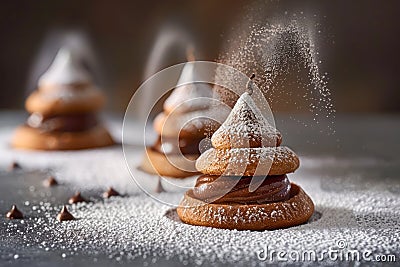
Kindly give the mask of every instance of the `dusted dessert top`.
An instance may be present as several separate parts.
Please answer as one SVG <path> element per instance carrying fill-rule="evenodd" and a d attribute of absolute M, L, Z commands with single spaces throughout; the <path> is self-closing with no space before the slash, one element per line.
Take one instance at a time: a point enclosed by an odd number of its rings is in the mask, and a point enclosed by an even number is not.
<path fill-rule="evenodd" d="M 293 172 L 299 167 L 299 160 L 296 154 L 292 150 L 285 146 L 281 147 L 281 135 L 275 128 L 271 126 L 258 108 L 251 96 L 251 89 L 250 92 L 243 93 L 235 105 L 228 117 L 218 130 L 213 135 L 211 139 L 213 147 L 203 153 L 196 161 L 196 169 L 204 174 L 215 175 L 238 176 L 281 175 Z"/>
<path fill-rule="evenodd" d="M 71 50 L 65 48 L 61 48 L 58 52 L 54 60 L 48 69 L 39 79 L 39 87 L 51 85 L 62 85 L 85 84 L 91 84 L 91 77 L 87 70 L 83 66 L 80 58 Z"/>
<path fill-rule="evenodd" d="M 207 109 L 210 105 L 210 100 L 213 95 L 211 86 L 207 83 L 201 82 L 201 80 L 197 77 L 195 69 L 195 63 L 189 62 L 185 64 L 177 84 L 179 86 L 174 89 L 169 97 L 165 100 L 164 105 L 164 109 L 167 114 L 172 113 L 170 112 L 183 113 L 190 112 Z"/>
<path fill-rule="evenodd" d="M 272 126 L 262 114 L 249 93 L 247 91 L 241 95 L 228 117 L 218 130 L 213 135 L 211 140 L 213 145 L 216 149 L 243 148 L 268 147 L 275 147 L 280 145 L 282 140 L 281 134 Z"/>
<path fill-rule="evenodd" d="M 66 115 L 72 115 L 86 113 L 93 113 L 102 108 L 105 102 L 105 96 L 96 87 L 92 82 L 89 74 L 80 58 L 75 54 L 73 50 L 62 48 L 57 54 L 53 62 L 47 71 L 39 78 L 39 86 L 37 90 L 33 91 L 27 99 L 25 104 L 27 112 L 34 113 L 39 113 L 45 116 Z"/>

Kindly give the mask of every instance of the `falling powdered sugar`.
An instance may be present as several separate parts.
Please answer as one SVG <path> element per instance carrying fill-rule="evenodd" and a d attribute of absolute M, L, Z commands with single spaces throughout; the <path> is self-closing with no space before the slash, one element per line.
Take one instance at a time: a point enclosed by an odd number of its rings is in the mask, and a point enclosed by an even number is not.
<path fill-rule="evenodd" d="M 228 40 L 225 52 L 220 56 L 219 61 L 224 64 L 231 66 L 249 76 L 253 73 L 257 73 L 254 81 L 261 90 L 273 109 L 290 110 L 296 112 L 311 112 L 315 126 L 318 127 L 321 120 L 332 120 L 326 129 L 320 129 L 321 132 L 325 131 L 329 134 L 334 134 L 333 120 L 335 113 L 327 80 L 327 74 L 320 74 L 320 67 L 321 61 L 316 58 L 320 55 L 315 46 L 315 35 L 309 25 L 311 24 L 309 20 L 299 18 L 295 20 L 270 22 L 253 22 L 243 30 L 234 31 L 234 37 Z M 221 98 L 229 103 L 234 102 L 237 96 L 226 90 L 220 90 Z M 222 73 L 218 79 L 230 80 L 234 89 L 235 78 L 228 73 Z M 304 122 L 292 117 L 297 122 L 307 126 Z"/>

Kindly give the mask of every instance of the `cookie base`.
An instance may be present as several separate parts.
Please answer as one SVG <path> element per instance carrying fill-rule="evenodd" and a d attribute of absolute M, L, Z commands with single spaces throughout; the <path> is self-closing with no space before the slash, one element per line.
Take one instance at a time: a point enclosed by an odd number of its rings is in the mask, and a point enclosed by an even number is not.
<path fill-rule="evenodd" d="M 250 176 L 263 174 L 274 175 L 281 175 L 294 172 L 299 166 L 300 162 L 296 154 L 289 148 L 285 146 L 280 146 L 278 147 L 244 148 L 220 149 L 211 148 L 201 154 L 196 163 L 196 167 L 200 172 L 212 175 Z"/>
<path fill-rule="evenodd" d="M 161 176 L 166 176 L 176 178 L 184 178 L 195 175 L 199 174 L 195 169 L 195 165 L 194 161 L 200 156 L 196 154 L 190 155 L 184 155 L 188 159 L 193 160 L 192 164 L 184 161 L 180 155 L 168 155 L 167 159 L 166 155 L 155 150 L 150 147 L 147 147 L 142 162 L 140 166 L 142 170 L 152 174 L 157 174 Z M 195 171 L 191 172 L 185 171 L 174 166 L 171 162 L 177 163 L 174 165 L 184 166 L 185 170 L 191 169 Z"/>
<path fill-rule="evenodd" d="M 312 215 L 314 211 L 314 205 L 310 197 L 297 185 L 292 183 L 290 193 L 291 197 L 285 201 L 273 203 L 247 205 L 234 203 L 230 204 L 210 204 L 197 199 L 193 197 L 192 190 L 187 191 L 177 210 L 178 215 L 183 222 L 191 225 L 204 226 L 227 229 L 248 230 L 272 230 L 290 227 L 306 223 Z"/>
<path fill-rule="evenodd" d="M 75 92 L 73 100 L 69 99 L 64 101 L 62 92 L 57 95 L 57 89 L 53 89 L 56 91 L 50 95 L 39 90 L 34 91 L 26 100 L 26 110 L 30 113 L 39 113 L 43 115 L 57 115 L 76 114 L 93 113 L 101 109 L 105 102 L 105 99 L 101 92 L 100 92 L 92 88 L 91 89 L 82 91 L 79 90 Z M 72 94 L 74 93 L 74 88 L 68 91 Z"/>
<path fill-rule="evenodd" d="M 41 132 L 40 130 L 24 125 L 17 128 L 12 140 L 11 143 L 14 148 L 33 150 L 75 150 L 109 146 L 115 144 L 111 136 L 108 132 L 106 128 L 100 125 L 85 131 L 75 132 Z"/>

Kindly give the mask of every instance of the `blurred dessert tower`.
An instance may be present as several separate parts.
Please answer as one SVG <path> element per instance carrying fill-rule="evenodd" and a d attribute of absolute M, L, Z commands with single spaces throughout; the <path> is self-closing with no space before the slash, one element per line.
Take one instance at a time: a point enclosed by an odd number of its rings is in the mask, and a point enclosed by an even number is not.
<path fill-rule="evenodd" d="M 153 124 L 154 128 L 158 135 L 158 139 L 154 145 L 147 147 L 141 166 L 142 169 L 147 172 L 175 178 L 183 178 L 194 175 L 198 173 L 195 168 L 195 160 L 199 157 L 201 142 L 204 138 L 208 137 L 221 125 L 212 119 L 212 103 L 213 93 L 212 88 L 209 83 L 197 82 L 196 73 L 196 65 L 192 56 L 188 56 L 188 62 L 184 66 L 177 84 L 179 85 L 165 101 L 163 107 L 164 111 L 156 116 Z"/>
<path fill-rule="evenodd" d="M 96 114 L 103 106 L 105 102 L 105 98 L 101 92 L 95 87 L 87 70 L 83 67 L 83 63 L 77 54 L 71 49 L 61 48 L 58 52 L 53 62 L 47 71 L 39 78 L 38 88 L 27 99 L 25 105 L 27 111 L 31 114 L 24 125 L 17 128 L 12 140 L 12 146 L 16 148 L 44 150 L 71 150 L 91 148 L 107 146 L 114 144 L 113 140 L 107 130 L 99 121 Z"/>

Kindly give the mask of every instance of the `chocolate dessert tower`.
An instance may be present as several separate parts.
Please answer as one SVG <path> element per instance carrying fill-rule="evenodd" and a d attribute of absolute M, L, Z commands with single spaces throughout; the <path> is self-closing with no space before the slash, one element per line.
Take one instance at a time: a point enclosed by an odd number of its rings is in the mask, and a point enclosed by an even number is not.
<path fill-rule="evenodd" d="M 218 128 L 219 124 L 209 119 L 211 110 L 210 100 L 212 97 L 212 89 L 210 85 L 205 83 L 196 83 L 196 79 L 195 66 L 194 62 L 187 62 L 184 67 L 179 80 L 177 84 L 183 84 L 173 90 L 171 94 L 164 103 L 163 107 L 164 111 L 156 116 L 153 124 L 154 128 L 158 135 L 158 139 L 154 145 L 146 148 L 146 152 L 141 167 L 146 172 L 177 178 L 183 178 L 197 174 L 194 161 L 200 156 L 199 144 L 204 138 Z"/>
<path fill-rule="evenodd" d="M 221 228 L 245 230 L 259 230 L 285 228 L 307 222 L 314 210 L 313 202 L 305 192 L 297 185 L 290 182 L 286 174 L 294 172 L 299 166 L 299 160 L 296 154 L 286 146 L 280 146 L 282 140 L 281 135 L 264 117 L 252 98 L 251 86 L 248 86 L 248 91 L 241 95 L 225 122 L 213 135 L 211 140 L 214 147 L 204 152 L 198 159 L 196 165 L 197 170 L 204 174 L 198 178 L 194 188 L 186 192 L 177 212 L 182 221 L 189 224 Z"/>
<path fill-rule="evenodd" d="M 39 79 L 38 89 L 31 94 L 26 101 L 26 110 L 31 114 L 24 125 L 17 129 L 12 141 L 12 145 L 17 148 L 45 150 L 70 150 L 99 147 L 111 145 L 114 143 L 109 133 L 101 124 L 96 115 L 96 114 L 103 106 L 105 102 L 105 98 L 92 83 L 89 73 L 82 65 L 81 59 L 71 50 L 61 48 L 52 64 L 49 68 Z"/>

